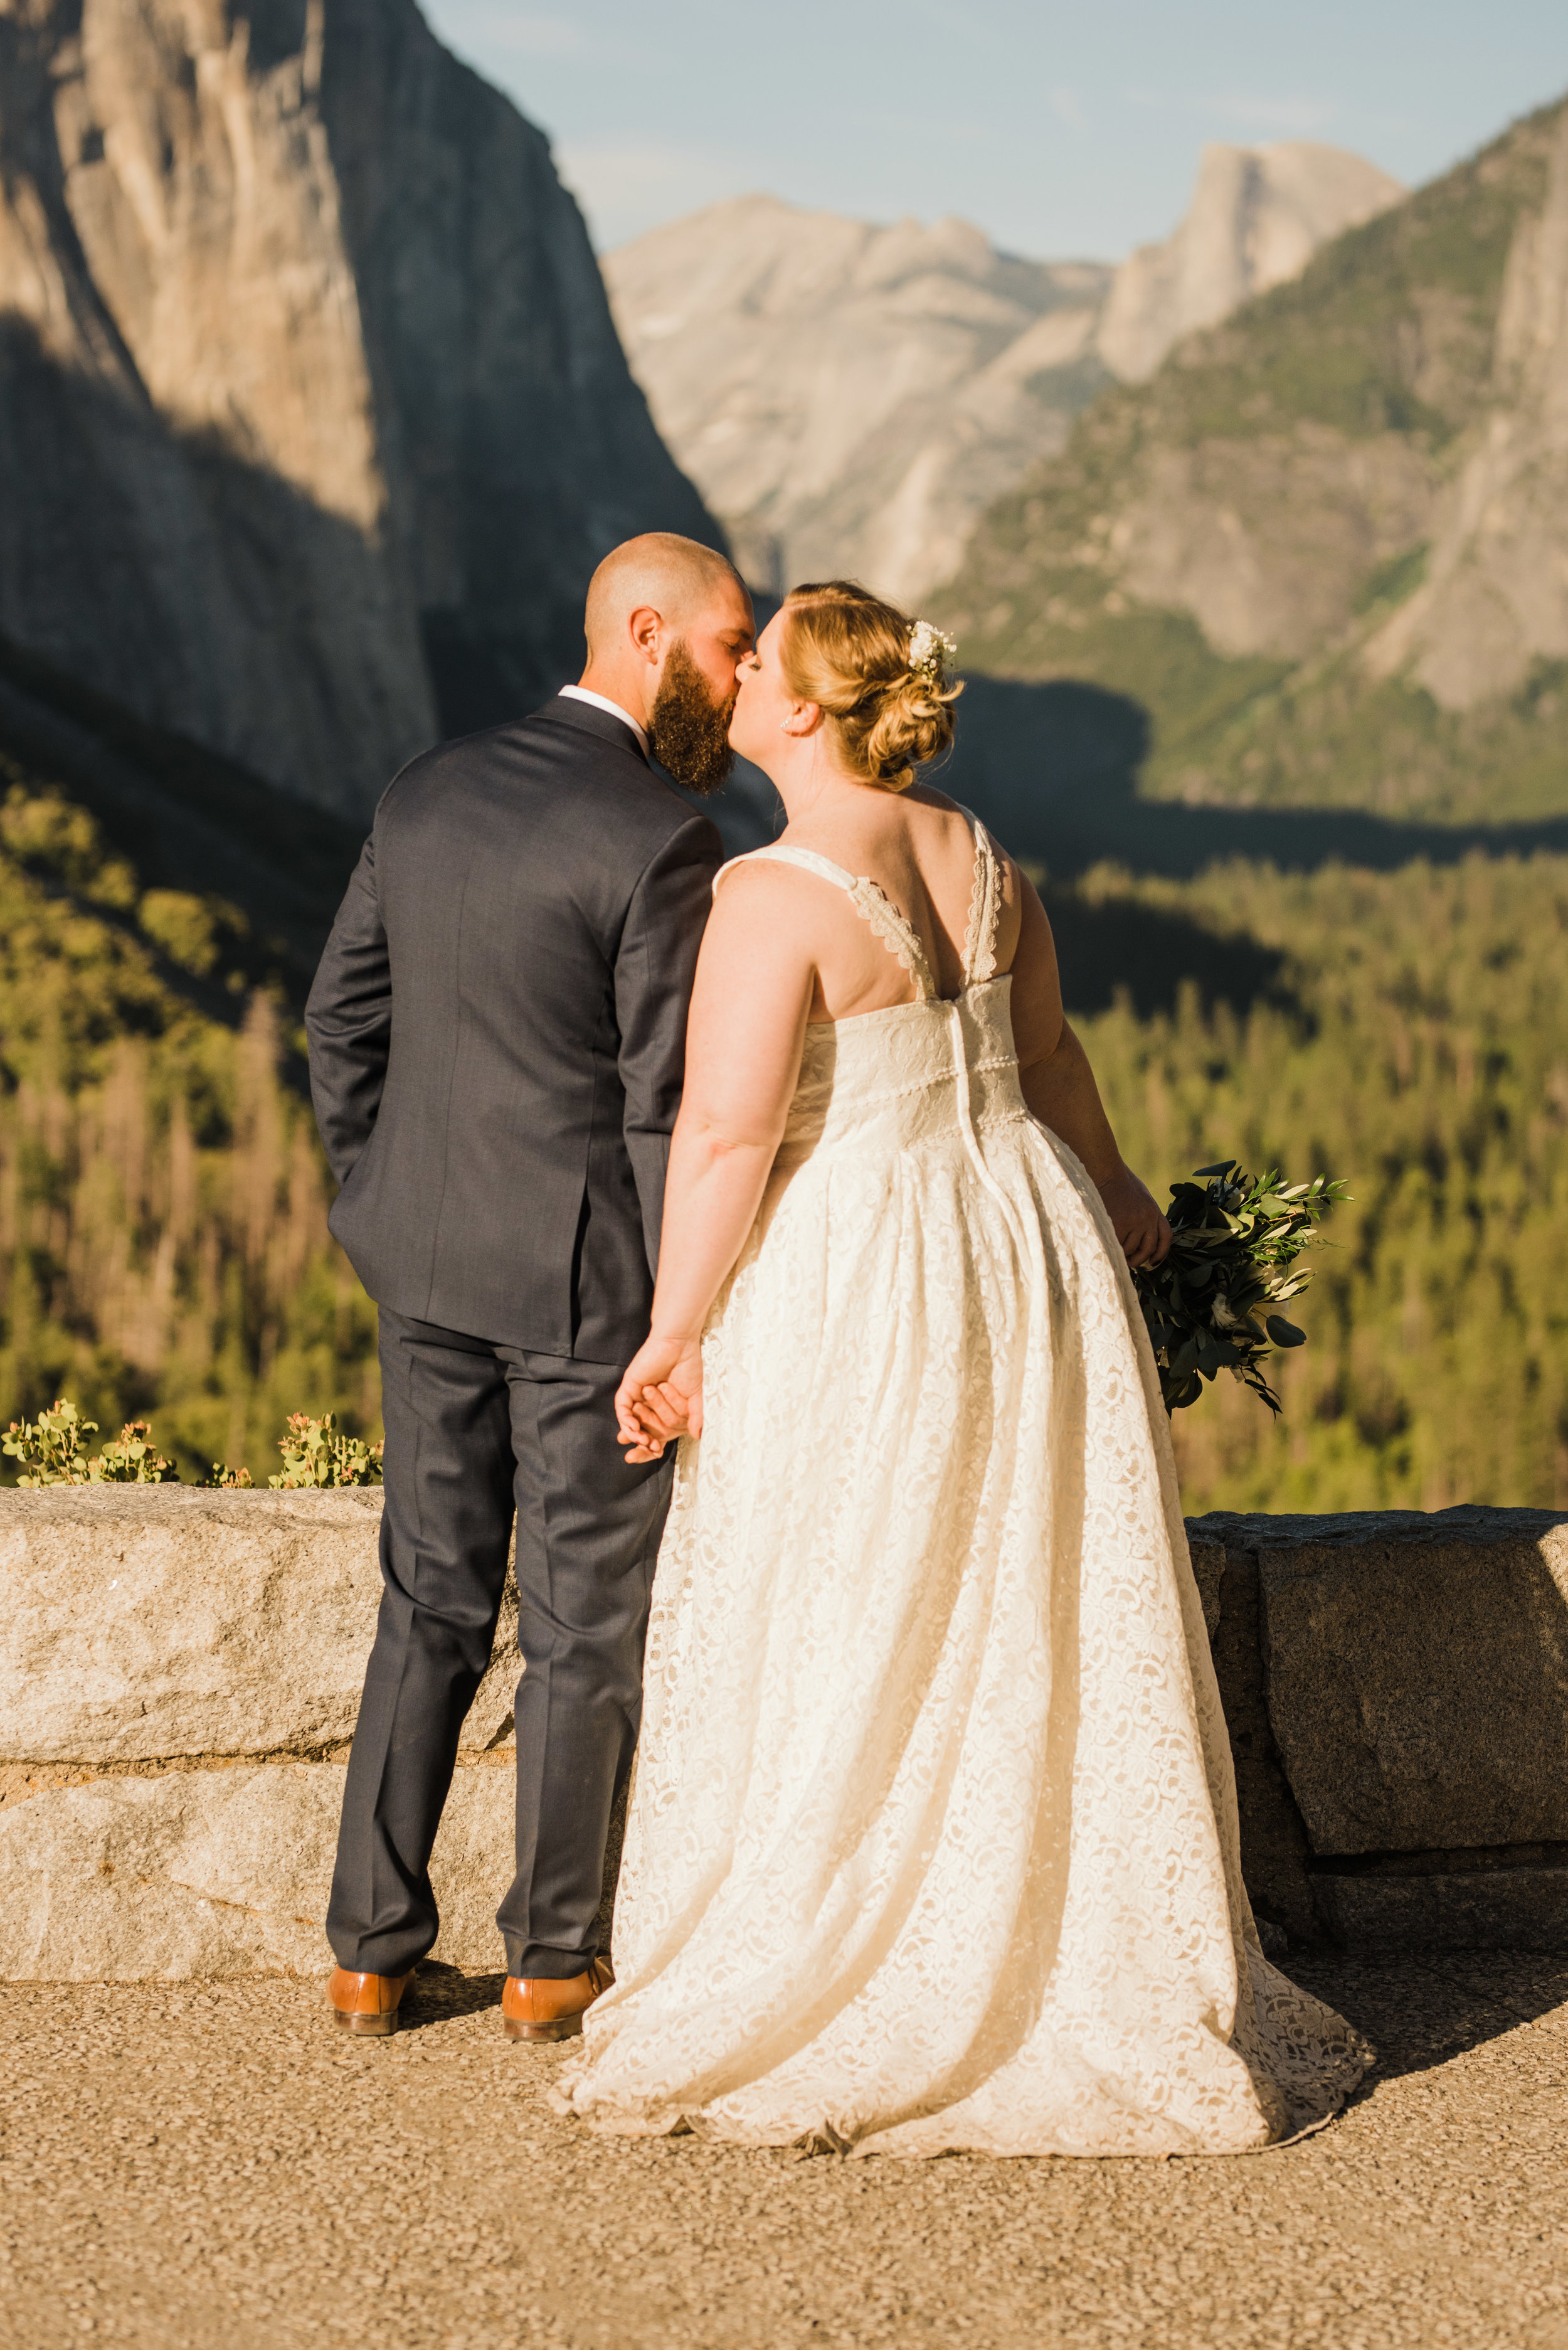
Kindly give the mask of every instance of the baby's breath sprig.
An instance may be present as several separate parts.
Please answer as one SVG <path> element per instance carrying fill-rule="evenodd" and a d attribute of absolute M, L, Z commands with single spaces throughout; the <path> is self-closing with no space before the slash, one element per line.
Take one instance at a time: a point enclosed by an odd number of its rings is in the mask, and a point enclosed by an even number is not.
<path fill-rule="evenodd" d="M 940 690 L 945 685 L 948 664 L 957 658 L 957 641 L 925 619 L 916 619 L 911 629 L 909 657 L 909 671 L 933 690 Z"/>

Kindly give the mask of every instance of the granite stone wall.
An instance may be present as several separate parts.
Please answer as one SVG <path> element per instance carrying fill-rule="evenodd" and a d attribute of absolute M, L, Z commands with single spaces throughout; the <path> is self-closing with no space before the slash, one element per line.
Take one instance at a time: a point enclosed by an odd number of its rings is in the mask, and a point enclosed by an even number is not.
<path fill-rule="evenodd" d="M 317 1970 L 343 1773 L 379 1597 L 379 1492 L 254 1493 L 114 1488 L 0 1493 L 0 1979 L 119 1980 Z M 1292 1942 L 1340 1941 L 1357 1948 L 1568 1947 L 1568 1516 L 1539 1512 L 1467 1509 L 1328 1517 L 1210 1517 L 1190 1523 L 1191 1548 L 1235 1751 L 1247 1879 L 1261 1916 Z M 434 1957 L 476 1969 L 503 1963 L 493 1912 L 511 1874 L 516 1596 L 509 1585 L 493 1663 L 472 1711 L 431 1869 L 444 1920 Z"/>
<path fill-rule="evenodd" d="M 1325 1939 L 1360 1948 L 1568 1948 L 1568 1514 L 1464 1506 L 1435 1513 L 1392 1512 L 1316 1516 L 1213 1515 L 1189 1523 L 1195 1565 L 1210 1597 L 1210 1635 L 1236 1763 L 1246 1877 L 1257 1909 L 1299 1939 Z"/>

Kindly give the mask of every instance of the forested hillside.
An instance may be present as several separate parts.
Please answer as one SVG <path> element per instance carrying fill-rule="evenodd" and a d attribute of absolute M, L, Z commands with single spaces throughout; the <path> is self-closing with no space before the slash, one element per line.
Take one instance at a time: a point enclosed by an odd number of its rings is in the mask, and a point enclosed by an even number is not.
<path fill-rule="evenodd" d="M 353 848 L 353 837 L 181 744 L 166 742 L 157 781 L 82 727 L 60 719 L 60 757 L 38 747 L 54 721 L 42 702 L 6 708 L 0 763 L 0 1426 L 67 1393 L 110 1436 L 127 1417 L 153 1414 L 158 1441 L 190 1478 L 221 1459 L 265 1482 L 289 1411 L 338 1409 L 356 1431 L 379 1425 L 372 1309 L 325 1227 L 331 1189 L 308 1109 L 298 1012 L 304 985 Z M 80 716 L 104 706 L 54 681 Z M 223 893 L 199 885 L 203 868 L 232 885 Z"/>
<path fill-rule="evenodd" d="M 1366 808 L 1386 816 L 1499 820 L 1568 811 L 1568 598 L 1560 555 L 1568 519 L 1568 106 L 1527 120 L 1472 161 L 1323 250 L 1302 275 L 1178 349 L 1149 383 L 1106 392 L 1079 422 L 1067 451 L 986 516 L 940 608 L 969 667 L 1014 680 L 1075 680 L 1127 698 L 1147 715 L 1142 795 L 1207 803 Z M 1022 754 L 1046 786 L 1055 745 L 1045 710 Z"/>
<path fill-rule="evenodd" d="M 1463 1502 L 1568 1506 L 1568 858 L 1473 856 L 1453 866 L 1415 863 L 1386 874 L 1332 865 L 1297 876 L 1240 863 L 1213 866 L 1192 882 L 1137 879 L 1103 867 L 1070 890 L 1046 892 L 1058 929 L 1068 999 L 1100 1003 L 1118 963 L 1145 981 L 1143 1011 L 1127 998 L 1079 1022 L 1127 1154 L 1156 1188 L 1219 1158 L 1347 1180 L 1354 1202 L 1334 1213 L 1314 1284 L 1294 1309 L 1310 1344 L 1275 1362 L 1286 1417 L 1277 1424 L 1250 1393 L 1224 1378 L 1175 1423 L 1187 1509 L 1438 1507 Z M 1168 977 L 1162 1003 L 1147 992 L 1162 958 Z"/>

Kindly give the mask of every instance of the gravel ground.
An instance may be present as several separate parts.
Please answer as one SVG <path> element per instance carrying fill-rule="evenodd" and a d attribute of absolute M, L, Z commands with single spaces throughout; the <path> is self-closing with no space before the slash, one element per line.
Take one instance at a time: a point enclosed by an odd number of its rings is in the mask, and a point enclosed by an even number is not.
<path fill-rule="evenodd" d="M 846 2162 L 674 2141 L 604 2142 L 548 2114 L 542 2093 L 560 2056 L 504 2043 L 499 2030 L 500 1978 L 425 1970 L 407 2028 L 388 2042 L 347 2041 L 325 2019 L 318 1986 L 278 1980 L 206 1986 L 10 1986 L 0 1992 L 0 2338 L 21 2350 L 112 2342 L 147 2350 L 796 2350 L 796 2345 L 977 2345 L 977 2350 L 1158 2350 L 1467 2345 L 1568 2350 L 1568 1960 L 1487 1956 L 1391 1961 L 1295 1960 L 1293 1970 L 1360 2024 L 1384 2050 L 1378 2071 L 1345 2118 L 1297 2147 L 1232 2160 Z"/>

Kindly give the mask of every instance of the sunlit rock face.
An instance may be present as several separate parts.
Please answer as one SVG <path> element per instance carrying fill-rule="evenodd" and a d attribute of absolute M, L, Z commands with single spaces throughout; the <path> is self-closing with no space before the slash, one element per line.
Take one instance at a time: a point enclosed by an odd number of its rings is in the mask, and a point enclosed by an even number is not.
<path fill-rule="evenodd" d="M 1295 142 L 1266 149 L 1206 149 L 1190 213 L 1168 243 L 1142 249 L 1122 265 L 1026 261 L 998 252 L 977 229 L 957 220 L 878 227 L 756 196 L 728 201 L 646 236 L 609 256 L 604 266 L 623 341 L 667 442 L 728 527 L 748 576 L 772 590 L 810 577 L 846 573 L 908 602 L 953 574 L 979 515 L 1064 443 L 1075 416 L 1110 379 L 1149 374 L 1178 338 L 1301 269 L 1320 244 L 1398 199 L 1398 184 L 1361 159 L 1331 148 Z"/>
<path fill-rule="evenodd" d="M 539 131 L 437 44 L 410 0 L 0 0 L 0 631 L 161 724 L 191 735 L 307 798 L 362 813 L 400 762 L 441 732 L 532 705 L 579 659 L 582 590 L 597 556 L 632 529 L 666 525 L 712 537 L 701 504 L 663 450 L 620 353 L 584 226 Z"/>
<path fill-rule="evenodd" d="M 1521 219 L 1510 244 L 1493 352 L 1493 398 L 1473 434 L 1469 453 L 1439 500 L 1423 584 L 1366 647 L 1366 661 L 1376 676 L 1407 671 L 1445 707 L 1461 710 L 1520 688 L 1538 664 L 1568 660 L 1568 109 L 1563 109 L 1552 132 L 1543 204 Z"/>
<path fill-rule="evenodd" d="M 1108 369 L 1124 380 L 1141 380 L 1153 374 L 1168 352 L 1184 335 L 1217 323 L 1250 297 L 1298 275 L 1319 246 L 1400 201 L 1402 185 L 1365 159 L 1339 149 L 1312 142 L 1283 142 L 1257 149 L 1214 144 L 1205 147 L 1189 213 L 1168 241 L 1138 248 L 1117 271 L 1099 328 L 1098 348 Z"/>
<path fill-rule="evenodd" d="M 609 257 L 605 269 L 624 344 L 667 442 L 728 527 L 742 567 L 758 585 L 777 590 L 801 579 L 846 574 L 907 600 L 954 569 L 975 516 L 1041 453 L 1063 446 L 1074 415 L 1105 378 L 1092 345 L 1110 272 L 1098 265 L 1032 263 L 998 254 L 978 230 L 956 220 L 880 228 L 756 196 L 732 200 L 646 236 Z"/>

